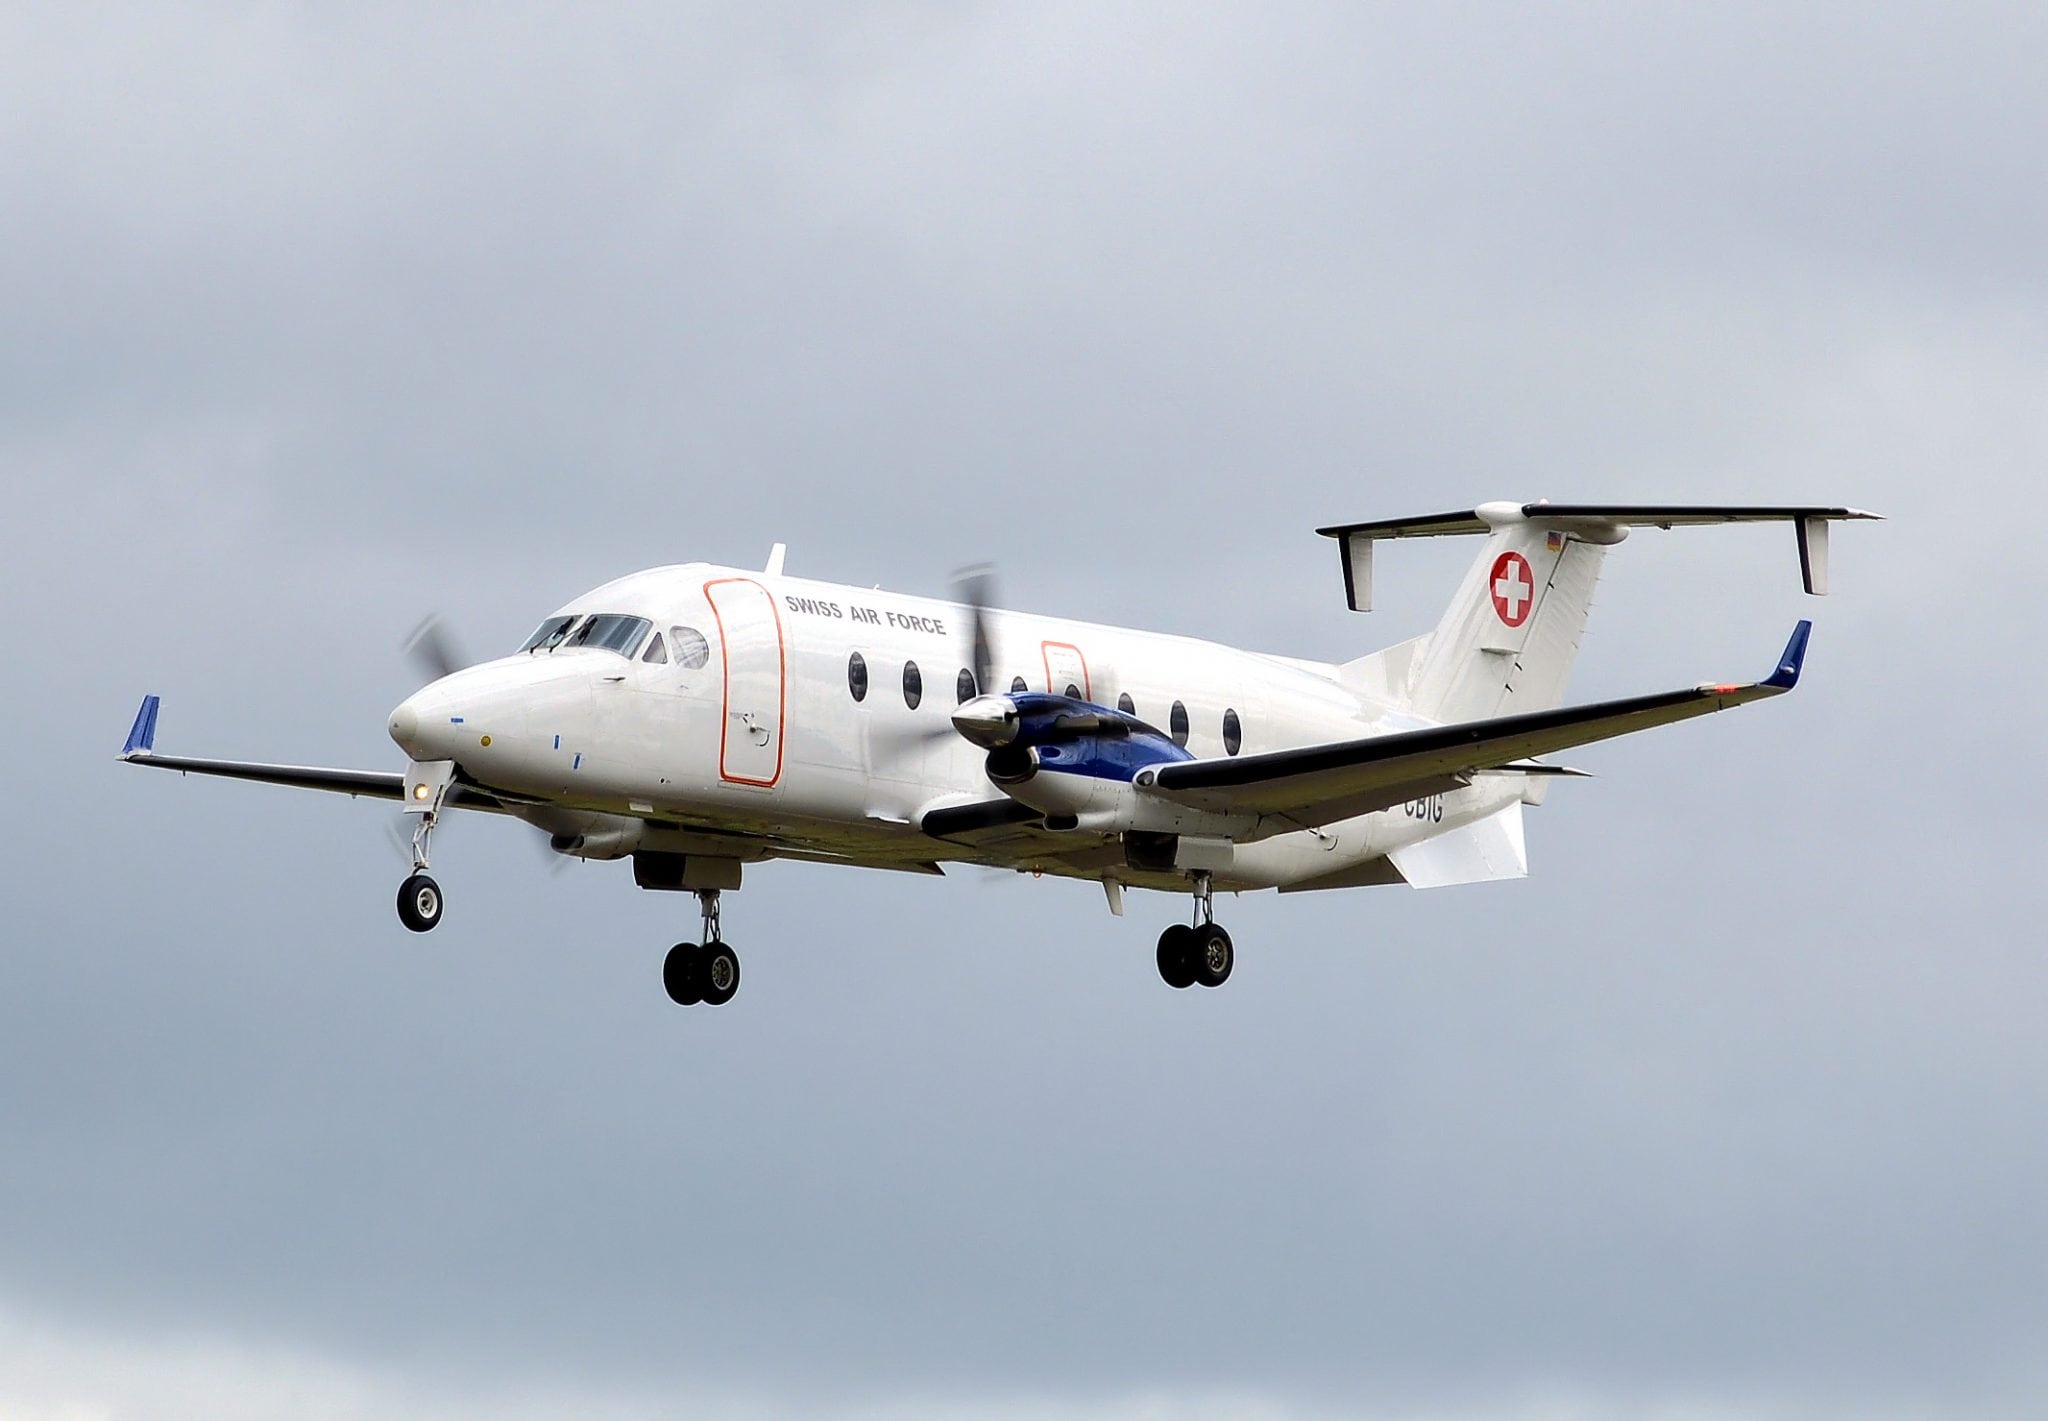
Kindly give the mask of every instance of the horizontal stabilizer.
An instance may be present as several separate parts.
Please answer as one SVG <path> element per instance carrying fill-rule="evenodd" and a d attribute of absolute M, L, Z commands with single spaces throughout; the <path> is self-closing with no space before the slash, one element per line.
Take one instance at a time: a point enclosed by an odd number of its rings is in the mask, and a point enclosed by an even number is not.
<path fill-rule="evenodd" d="M 1836 521 L 1881 519 L 1881 515 L 1854 508 L 1811 506 L 1605 504 L 1494 503 L 1439 514 L 1328 526 L 1315 531 L 1338 541 L 1349 606 L 1363 612 L 1371 607 L 1372 543 L 1381 540 L 1489 534 L 1514 525 L 1529 524 L 1594 543 L 1619 543 L 1633 527 L 1669 528 L 1760 522 L 1792 522 L 1797 536 L 1803 587 L 1811 594 L 1824 595 L 1828 589 L 1828 526 Z"/>

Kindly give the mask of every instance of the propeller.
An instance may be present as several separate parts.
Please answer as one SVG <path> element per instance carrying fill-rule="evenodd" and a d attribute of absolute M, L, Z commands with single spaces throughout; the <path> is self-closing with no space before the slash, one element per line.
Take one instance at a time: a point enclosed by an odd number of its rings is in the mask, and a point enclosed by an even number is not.
<path fill-rule="evenodd" d="M 953 575 L 954 600 L 967 610 L 962 661 L 973 677 L 974 693 L 948 721 L 872 729 L 869 733 L 881 741 L 890 742 L 906 750 L 961 734 L 978 744 L 985 743 L 967 730 L 961 718 L 971 708 L 994 707 L 1007 704 L 1001 696 L 991 696 L 991 684 L 997 675 L 987 612 L 996 588 L 993 564 L 979 563 L 961 569 Z M 952 689 L 950 676 L 927 687 L 933 694 L 944 694 Z"/>
<path fill-rule="evenodd" d="M 1017 694 L 997 685 L 988 611 L 993 597 L 995 583 L 992 565 L 980 564 L 962 570 L 955 577 L 956 599 L 969 609 L 970 654 L 976 693 L 950 716 L 951 728 L 975 745 L 992 751 L 1012 744 L 1028 727 L 1033 733 L 1066 736 L 1099 732 L 1123 733 L 1129 725 L 1128 717 L 1071 697 L 1025 692 L 1022 706 Z"/>
<path fill-rule="evenodd" d="M 429 680 L 437 680 L 473 664 L 458 651 L 444 619 L 437 613 L 430 613 L 417 626 L 404 644 L 404 651 Z"/>
<path fill-rule="evenodd" d="M 993 694 L 994 658 L 988 631 L 987 611 L 994 594 L 995 583 L 993 564 L 978 564 L 962 570 L 955 577 L 956 600 L 968 606 L 970 614 L 970 665 L 977 695 Z"/>

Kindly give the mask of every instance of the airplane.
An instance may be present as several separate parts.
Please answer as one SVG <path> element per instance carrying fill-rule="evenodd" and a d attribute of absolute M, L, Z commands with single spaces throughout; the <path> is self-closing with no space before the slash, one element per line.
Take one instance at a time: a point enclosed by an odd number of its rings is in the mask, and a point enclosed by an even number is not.
<path fill-rule="evenodd" d="M 1349 607 L 1370 611 L 1374 545 L 1387 540 L 1474 535 L 1485 541 L 1434 630 L 1360 658 L 1331 663 L 1250 652 L 1214 642 L 993 608 L 986 570 L 965 576 L 954 600 L 935 600 L 787 576 L 780 543 L 761 572 L 696 562 L 635 572 L 569 600 L 511 654 L 463 668 L 431 632 L 425 651 L 440 674 L 390 712 L 387 731 L 409 760 L 402 773 L 187 758 L 155 751 L 160 697 L 146 695 L 119 758 L 128 763 L 397 801 L 415 823 L 397 915 L 415 933 L 440 924 L 444 896 L 429 872 L 431 838 L 449 809 L 505 814 L 539 827 L 556 853 L 586 860 L 630 859 L 638 887 L 696 894 L 700 936 L 666 951 L 662 981 L 675 1003 L 722 1005 L 739 989 L 739 958 L 722 936 L 721 894 L 739 888 L 745 866 L 787 859 L 936 875 L 950 862 L 1099 881 L 1119 917 L 1127 887 L 1191 895 L 1190 919 L 1160 933 L 1154 965 L 1170 987 L 1219 986 L 1233 974 L 1235 944 L 1213 913 L 1214 893 L 1276 889 L 1283 893 L 1397 884 L 1431 888 L 1525 876 L 1524 808 L 1540 805 L 1552 779 L 1584 774 L 1540 757 L 1783 694 L 1798 684 L 1812 624 L 1802 619 L 1768 676 L 1567 707 L 1563 695 L 1605 555 L 1634 529 L 1782 521 L 1795 529 L 1805 592 L 1826 594 L 1830 524 L 1880 516 L 1850 508 L 1489 502 L 1451 513 L 1319 528 L 1337 544 Z"/>

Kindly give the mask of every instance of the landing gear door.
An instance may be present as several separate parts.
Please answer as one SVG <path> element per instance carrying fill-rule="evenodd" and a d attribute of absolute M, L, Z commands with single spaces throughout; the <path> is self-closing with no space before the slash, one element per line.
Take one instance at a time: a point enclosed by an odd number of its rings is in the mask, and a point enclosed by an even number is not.
<path fill-rule="evenodd" d="M 704 588 L 718 626 L 723 672 L 719 774 L 726 783 L 770 787 L 778 783 L 782 767 L 786 697 L 786 647 L 779 611 L 771 594 L 760 583 L 735 577 L 707 582 Z"/>

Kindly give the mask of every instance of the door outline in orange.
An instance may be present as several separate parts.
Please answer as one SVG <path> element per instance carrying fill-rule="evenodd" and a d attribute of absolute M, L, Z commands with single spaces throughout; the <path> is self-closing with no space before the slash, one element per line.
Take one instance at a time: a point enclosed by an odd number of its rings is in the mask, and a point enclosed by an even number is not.
<path fill-rule="evenodd" d="M 722 676 L 719 760 L 719 777 L 725 782 L 771 789 L 779 782 L 787 737 L 787 696 L 788 686 L 786 641 L 776 598 L 764 585 L 752 578 L 731 577 L 706 581 L 703 588 L 719 631 Z M 755 588 L 767 600 L 776 634 L 778 657 L 778 695 L 776 761 L 774 774 L 766 780 L 727 773 L 726 766 L 727 739 L 732 718 L 730 703 L 731 662 L 730 643 L 717 601 L 711 594 L 712 588 L 728 584 L 741 584 Z"/>
<path fill-rule="evenodd" d="M 1054 648 L 1060 648 L 1072 652 L 1081 665 L 1083 698 L 1092 702 L 1092 681 L 1085 656 L 1078 647 L 1070 643 L 1051 641 L 1041 641 L 1041 656 L 1045 671 L 1048 692 L 1056 693 L 1061 689 L 1055 685 L 1055 678 L 1050 665 L 1050 651 Z"/>

